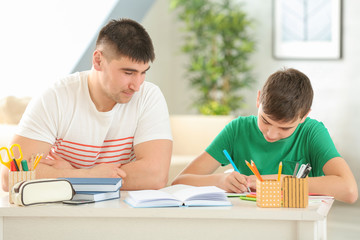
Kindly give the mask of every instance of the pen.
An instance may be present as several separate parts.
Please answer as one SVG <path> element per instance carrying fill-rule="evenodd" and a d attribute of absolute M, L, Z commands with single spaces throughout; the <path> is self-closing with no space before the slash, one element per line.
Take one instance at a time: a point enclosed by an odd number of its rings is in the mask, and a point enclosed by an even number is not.
<path fill-rule="evenodd" d="M 304 170 L 304 171 L 301 177 L 301 178 L 305 178 L 309 173 L 312 168 L 309 166 Z"/>
<path fill-rule="evenodd" d="M 26 160 L 22 160 L 21 162 L 22 170 L 25 171 L 29 171 L 27 161 Z"/>
<path fill-rule="evenodd" d="M 292 177 L 296 177 L 297 171 L 299 166 L 299 162 L 297 162 L 294 170 L 293 175 Z"/>
<path fill-rule="evenodd" d="M 224 149 L 223 152 L 224 153 L 226 157 L 229 161 L 233 167 L 235 171 L 241 174 L 240 172 L 231 158 L 226 149 Z M 249 187 L 248 188 L 247 186 L 248 192 L 252 192 L 251 191 Z"/>
<path fill-rule="evenodd" d="M 296 178 L 300 178 L 302 176 L 303 172 L 305 169 L 305 164 L 302 164 L 300 167 L 300 168 L 296 176 Z"/>
<path fill-rule="evenodd" d="M 282 160 L 279 164 L 278 175 L 278 179 L 276 180 L 280 181 L 282 169 Z"/>
<path fill-rule="evenodd" d="M 15 159 L 13 159 L 13 161 L 16 171 L 20 171 L 19 167 Z"/>
<path fill-rule="evenodd" d="M 14 161 L 11 161 L 10 164 L 10 171 L 17 171 L 15 165 Z"/>

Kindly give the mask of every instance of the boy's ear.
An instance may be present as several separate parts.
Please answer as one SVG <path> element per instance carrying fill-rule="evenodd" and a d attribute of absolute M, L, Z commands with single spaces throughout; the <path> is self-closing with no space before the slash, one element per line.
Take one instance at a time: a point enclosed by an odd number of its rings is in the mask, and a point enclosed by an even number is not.
<path fill-rule="evenodd" d="M 97 50 L 95 50 L 93 54 L 93 56 L 92 60 L 93 66 L 95 70 L 100 71 L 101 69 L 102 54 L 101 51 Z"/>
<path fill-rule="evenodd" d="M 257 94 L 257 100 L 256 105 L 258 109 L 260 105 L 260 89 Z"/>
<path fill-rule="evenodd" d="M 303 123 L 306 119 L 311 111 L 311 108 L 306 115 L 305 113 L 305 116 L 301 119 L 300 123 Z"/>

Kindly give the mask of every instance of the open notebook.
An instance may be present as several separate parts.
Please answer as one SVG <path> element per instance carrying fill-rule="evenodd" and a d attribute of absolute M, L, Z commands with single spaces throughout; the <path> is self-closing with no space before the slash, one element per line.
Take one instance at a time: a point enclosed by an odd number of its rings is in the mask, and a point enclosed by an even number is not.
<path fill-rule="evenodd" d="M 133 207 L 139 208 L 156 207 L 169 207 L 192 206 L 231 206 L 231 202 L 227 198 L 225 191 L 217 187 L 213 186 L 198 187 L 194 186 L 182 185 L 174 185 L 158 190 L 150 190 L 128 191 L 129 196 L 124 201 Z"/>

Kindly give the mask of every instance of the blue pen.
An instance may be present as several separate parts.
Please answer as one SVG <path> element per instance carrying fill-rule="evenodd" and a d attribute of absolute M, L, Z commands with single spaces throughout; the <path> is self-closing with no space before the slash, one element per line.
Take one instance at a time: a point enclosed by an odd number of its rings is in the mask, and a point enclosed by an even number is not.
<path fill-rule="evenodd" d="M 224 153 L 226 157 L 229 161 L 233 167 L 235 171 L 241 174 L 240 172 L 231 158 L 226 149 L 224 149 L 223 152 Z M 252 192 L 251 191 L 249 187 L 248 188 L 247 186 L 248 192 Z"/>

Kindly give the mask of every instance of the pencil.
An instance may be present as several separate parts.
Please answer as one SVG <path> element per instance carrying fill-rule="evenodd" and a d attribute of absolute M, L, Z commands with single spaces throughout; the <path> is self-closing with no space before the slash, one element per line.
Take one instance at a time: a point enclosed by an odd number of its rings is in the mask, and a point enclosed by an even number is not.
<path fill-rule="evenodd" d="M 229 161 L 233 167 L 235 171 L 241 174 L 240 172 L 231 158 L 226 149 L 224 149 L 223 152 L 224 153 L 226 157 Z M 249 187 L 248 188 L 247 186 L 248 192 L 252 192 L 251 191 Z"/>
<path fill-rule="evenodd" d="M 245 160 L 246 165 L 248 166 L 253 173 L 257 178 L 259 181 L 262 181 L 262 179 L 259 173 L 256 172 L 253 168 L 248 161 Z"/>
<path fill-rule="evenodd" d="M 35 170 L 43 155 L 42 153 L 41 155 L 36 157 L 34 164 L 33 170 Z"/>
<path fill-rule="evenodd" d="M 278 172 L 278 181 L 280 181 L 282 169 L 282 162 L 280 162 Z"/>
<path fill-rule="evenodd" d="M 260 181 L 264 181 L 263 180 L 254 162 L 253 161 L 252 159 L 251 161 L 251 165 L 256 173 L 257 173 L 258 176 Z"/>

